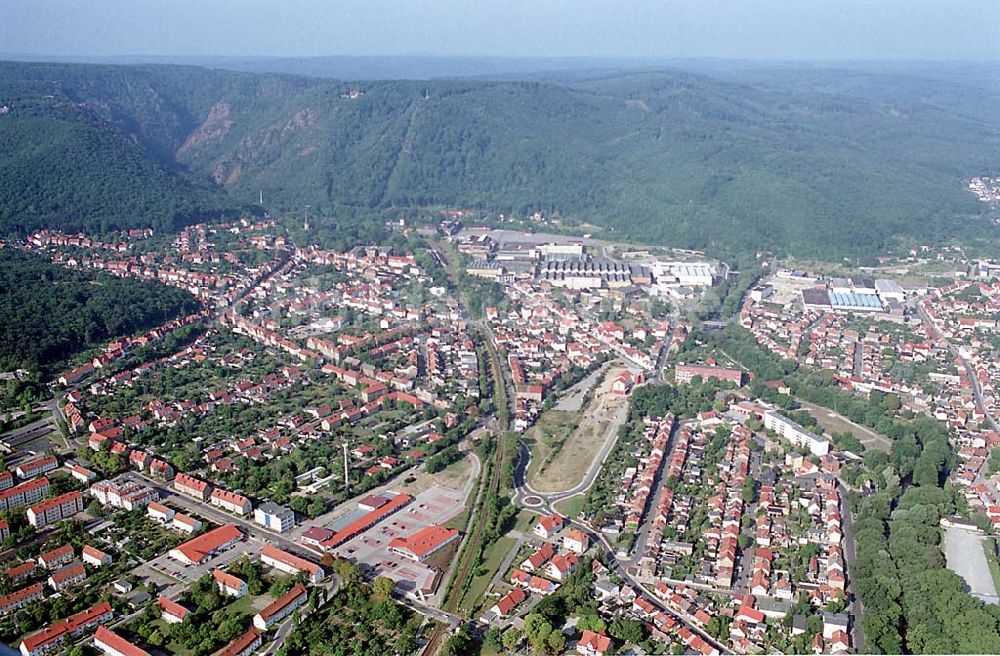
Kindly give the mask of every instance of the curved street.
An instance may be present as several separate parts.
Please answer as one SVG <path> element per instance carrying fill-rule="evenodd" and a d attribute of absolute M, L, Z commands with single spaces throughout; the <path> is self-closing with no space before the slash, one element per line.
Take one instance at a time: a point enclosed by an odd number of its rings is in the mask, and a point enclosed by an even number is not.
<path fill-rule="evenodd" d="M 669 608 L 630 573 L 628 568 L 635 563 L 635 555 L 619 559 L 615 549 L 605 535 L 588 523 L 571 517 L 568 522 L 586 534 L 594 546 L 599 545 L 606 553 L 606 558 L 611 570 L 631 585 L 638 596 L 646 600 L 662 611 L 674 618 L 721 653 L 726 653 L 725 647 L 701 629 L 693 618 L 684 613 Z M 530 449 L 521 441 L 518 461 L 515 470 L 515 495 L 513 501 L 519 507 L 539 515 L 554 514 L 552 504 L 556 501 L 582 493 L 592 485 L 611 448 L 610 446 L 600 459 L 595 459 L 586 479 L 576 489 L 552 494 L 539 494 L 532 491 L 525 481 L 525 475 L 531 456 Z M 537 498 L 541 503 L 528 503 Z"/>

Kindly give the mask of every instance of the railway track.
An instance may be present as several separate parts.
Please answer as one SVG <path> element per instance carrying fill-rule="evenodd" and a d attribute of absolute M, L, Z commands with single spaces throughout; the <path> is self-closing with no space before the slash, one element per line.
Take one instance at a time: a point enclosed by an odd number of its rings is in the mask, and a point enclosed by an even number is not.
<path fill-rule="evenodd" d="M 494 457 L 488 483 L 480 488 L 472 518 L 472 533 L 468 536 L 465 550 L 460 553 L 461 562 L 456 571 L 441 609 L 455 615 L 463 598 L 465 589 L 482 543 L 487 518 L 483 514 L 486 495 L 498 495 L 501 481 L 507 441 L 505 434 L 510 427 L 510 412 L 506 381 L 498 355 L 493 345 L 488 327 L 476 324 L 481 332 L 490 361 L 490 371 L 493 388 L 494 414 L 498 430 Z M 420 656 L 434 656 L 442 645 L 447 633 L 446 625 L 440 624 L 431 632 Z M 431 247 L 431 253 L 446 272 L 453 283 L 457 285 L 457 277 L 451 261 L 436 245 Z M 459 293 L 459 302 L 464 307 L 464 300 Z M 498 397 L 502 404 L 498 406 Z"/>
<path fill-rule="evenodd" d="M 481 488 L 476 500 L 476 511 L 473 515 L 473 527 L 465 549 L 461 554 L 463 559 L 452 580 L 451 587 L 442 605 L 442 610 L 452 614 L 457 614 L 467 584 L 481 547 L 487 519 L 484 515 L 484 501 L 491 495 L 495 497 L 499 494 L 507 443 L 505 431 L 510 427 L 501 421 L 500 430 L 497 436 L 494 456 L 487 484 Z M 422 656 L 433 656 L 436 652 L 445 636 L 446 628 L 439 624 L 432 633 L 422 652 Z M 506 394 L 501 386 L 505 385 L 495 351 L 489 348 L 491 367 L 495 397 L 498 386 L 503 390 L 500 394 L 506 406 Z M 505 412 L 498 412 L 507 423 L 510 415 Z"/>
<path fill-rule="evenodd" d="M 452 581 L 452 585 L 441 609 L 453 615 L 457 613 L 468 580 L 480 548 L 485 527 L 485 519 L 482 515 L 484 498 L 489 494 L 499 494 L 505 443 L 502 437 L 498 441 L 487 488 L 481 490 L 477 502 L 479 516 L 469 537 L 463 560 Z M 422 656 L 433 656 L 440 646 L 447 632 L 446 625 L 439 624 L 432 632 L 422 652 Z"/>

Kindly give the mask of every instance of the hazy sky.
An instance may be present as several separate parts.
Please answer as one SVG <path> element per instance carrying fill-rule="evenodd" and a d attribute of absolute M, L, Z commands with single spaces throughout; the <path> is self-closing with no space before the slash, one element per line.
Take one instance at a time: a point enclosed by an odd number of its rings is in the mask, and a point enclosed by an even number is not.
<path fill-rule="evenodd" d="M 183 0 L 0 0 L 0 53 L 77 56 L 152 55 L 274 55 L 285 56 L 406 54 L 548 56 L 708 57 L 774 59 L 1000 59 L 1000 27 L 994 2 L 977 0 Z"/>

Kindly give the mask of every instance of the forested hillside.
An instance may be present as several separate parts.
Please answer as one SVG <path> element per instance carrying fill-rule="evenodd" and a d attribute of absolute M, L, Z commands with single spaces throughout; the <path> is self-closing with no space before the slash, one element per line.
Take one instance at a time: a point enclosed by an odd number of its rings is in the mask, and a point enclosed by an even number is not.
<path fill-rule="evenodd" d="M 196 220 L 218 216 L 224 208 L 236 209 L 231 199 L 213 185 L 181 170 L 168 153 L 153 153 L 128 130 L 132 120 L 125 114 L 115 113 L 120 123 L 101 115 L 102 101 L 92 96 L 80 103 L 76 92 L 56 80 L 25 82 L 0 78 L 0 227 L 23 233 L 47 226 L 96 231 L 147 225 L 166 232 Z M 0 66 L 0 76 L 11 72 Z"/>
<path fill-rule="evenodd" d="M 0 118 L 0 228 L 26 230 L 42 224 L 92 228 L 137 224 L 163 228 L 255 200 L 261 190 L 271 212 L 310 210 L 329 221 L 387 217 L 445 206 L 522 214 L 536 211 L 611 228 L 619 235 L 691 246 L 747 251 L 765 247 L 826 258 L 880 252 L 897 240 L 932 241 L 957 236 L 995 238 L 983 207 L 963 188 L 969 176 L 994 172 L 1000 137 L 991 90 L 910 76 L 882 93 L 869 77 L 862 86 L 833 71 L 820 81 L 776 84 L 753 78 L 753 85 L 676 72 L 576 74 L 530 82 L 466 80 L 349 82 L 171 66 L 114 66 L 0 63 L 0 106 L 10 107 Z"/>
<path fill-rule="evenodd" d="M 134 333 L 159 325 L 177 316 L 197 311 L 198 304 L 194 297 L 182 290 L 157 283 L 100 275 L 96 276 L 68 269 L 38 257 L 10 249 L 0 249 L 0 348 L 0 370 L 10 370 L 19 367 L 56 373 L 51 369 L 64 365 L 66 359 L 81 351 L 117 337 Z"/>

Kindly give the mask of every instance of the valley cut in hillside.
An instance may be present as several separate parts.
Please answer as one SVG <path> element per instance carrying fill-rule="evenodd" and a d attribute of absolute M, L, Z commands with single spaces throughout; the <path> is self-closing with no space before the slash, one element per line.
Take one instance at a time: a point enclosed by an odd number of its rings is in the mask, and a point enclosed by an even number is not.
<path fill-rule="evenodd" d="M 162 231 L 254 203 L 261 192 L 271 213 L 300 212 L 308 204 L 318 223 L 417 216 L 448 207 L 524 215 L 539 211 L 570 224 L 589 223 L 635 239 L 733 252 L 766 249 L 828 259 L 876 253 L 891 247 L 953 238 L 996 238 L 988 209 L 964 189 L 969 178 L 991 169 L 1000 141 L 989 91 L 930 79 L 875 77 L 857 95 L 823 78 L 823 90 L 779 83 L 758 73 L 751 84 L 673 71 L 547 76 L 544 81 L 447 80 L 348 82 L 263 73 L 239 73 L 180 66 L 113 66 L 3 63 L 0 71 L 0 167 L 0 230 L 27 231 L 42 226 L 90 230 L 151 225 Z"/>

